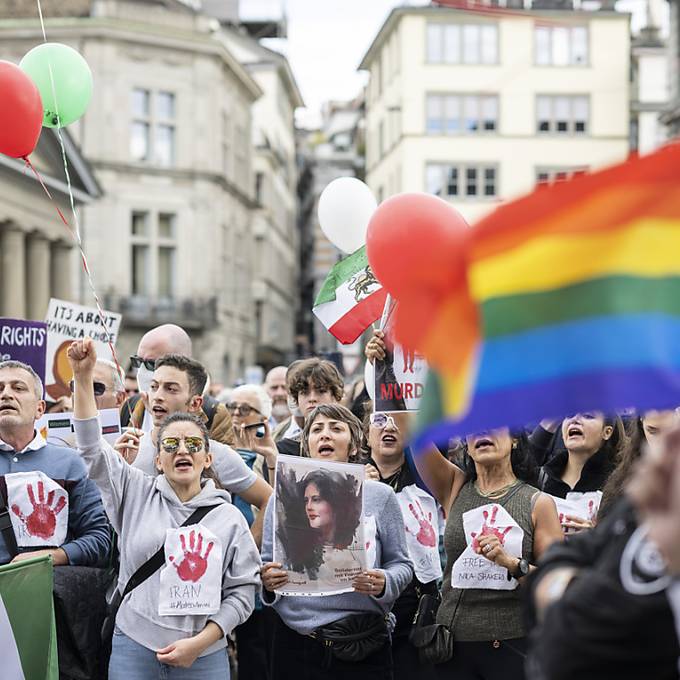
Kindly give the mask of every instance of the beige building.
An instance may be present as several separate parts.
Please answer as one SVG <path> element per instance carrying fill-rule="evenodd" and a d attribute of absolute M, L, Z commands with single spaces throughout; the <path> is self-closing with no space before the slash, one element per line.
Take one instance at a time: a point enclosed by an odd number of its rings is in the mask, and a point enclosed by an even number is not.
<path fill-rule="evenodd" d="M 256 363 L 266 368 L 291 361 L 295 353 L 295 321 L 299 298 L 299 278 L 297 214 L 298 205 L 295 125 L 294 118 L 295 108 L 305 106 L 296 81 L 286 57 L 262 45 L 244 30 L 223 26 L 221 36 L 228 49 L 259 85 L 263 94 L 252 106 L 253 166 L 256 207 L 251 229 L 254 237 L 252 296 L 254 307 L 257 344 Z"/>
<path fill-rule="evenodd" d="M 538 182 L 549 182 L 624 159 L 628 154 L 630 41 L 628 15 L 609 11 L 523 10 L 475 11 L 431 6 L 393 9 L 368 50 L 359 68 L 371 71 L 367 99 L 367 181 L 380 200 L 401 191 L 426 191 L 450 200 L 470 222 L 492 209 L 498 201 L 530 191 Z"/>
<path fill-rule="evenodd" d="M 255 360 L 255 305 L 252 292 L 253 252 L 252 218 L 256 210 L 251 151 L 251 106 L 263 91 L 216 35 L 215 20 L 194 11 L 192 3 L 172 0 L 42 0 L 48 39 L 72 45 L 84 56 L 93 71 L 95 91 L 86 116 L 68 129 L 93 167 L 105 195 L 82 211 L 84 244 L 105 306 L 124 315 L 119 347 L 121 358 L 133 353 L 140 335 L 149 328 L 166 321 L 180 324 L 194 336 L 196 354 L 206 363 L 215 380 L 234 380 Z M 9 10 L 0 14 L 0 55 L 15 62 L 42 38 L 33 0 L 12 0 Z M 81 278 L 77 299 L 86 304 L 93 302 Z"/>

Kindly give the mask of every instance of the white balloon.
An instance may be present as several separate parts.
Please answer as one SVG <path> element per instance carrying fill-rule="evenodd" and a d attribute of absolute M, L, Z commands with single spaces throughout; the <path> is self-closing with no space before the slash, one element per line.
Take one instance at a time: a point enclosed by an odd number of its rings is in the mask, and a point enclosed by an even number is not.
<path fill-rule="evenodd" d="M 347 254 L 353 253 L 364 245 L 366 240 L 366 230 L 370 219 L 377 207 L 377 202 L 372 192 L 364 182 L 352 177 L 341 177 L 330 182 L 323 191 L 319 199 L 318 210 L 318 215 L 320 226 L 327 237 L 334 245 Z"/>
<path fill-rule="evenodd" d="M 371 400 L 375 403 L 375 371 L 374 366 L 367 358 L 365 365 L 364 374 L 364 378 L 366 389 Z"/>

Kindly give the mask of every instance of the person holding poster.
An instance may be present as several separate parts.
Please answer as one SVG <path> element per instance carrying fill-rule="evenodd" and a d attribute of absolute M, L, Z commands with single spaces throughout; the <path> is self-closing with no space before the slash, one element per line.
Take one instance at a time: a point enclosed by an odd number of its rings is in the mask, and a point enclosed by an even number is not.
<path fill-rule="evenodd" d="M 436 499 L 448 512 L 444 538 L 447 559 L 442 588 L 442 602 L 438 610 L 436 633 L 420 651 L 432 662 L 442 664 L 438 669 L 442 676 L 465 680 L 523 680 L 526 642 L 522 611 L 520 584 L 550 544 L 563 538 L 553 499 L 521 480 L 526 468 L 526 456 L 507 428 L 466 437 L 466 471 L 462 470 L 442 456 L 434 445 L 414 456 L 418 472 Z"/>
<path fill-rule="evenodd" d="M 394 491 L 386 485 L 366 480 L 363 484 L 364 544 L 368 568 L 360 570 L 351 583 L 351 591 L 325 595 L 284 595 L 294 577 L 274 555 L 277 534 L 274 509 L 279 500 L 277 491 L 268 504 L 265 520 L 262 553 L 263 602 L 274 608 L 278 615 L 272 643 L 272 680 L 298 680 L 310 678 L 369 680 L 394 678 L 389 631 L 392 627 L 391 607 L 413 576 L 407 551 L 401 512 Z M 356 489 L 348 477 L 313 475 L 302 484 L 307 530 L 315 529 L 321 541 L 335 541 L 346 545 L 357 514 Z M 303 456 L 317 462 L 349 463 L 355 460 L 361 445 L 362 435 L 360 422 L 347 408 L 335 404 L 321 404 L 307 416 L 301 440 Z M 339 510 L 348 517 L 339 516 L 334 505 L 342 494 L 346 496 L 345 505 Z M 283 456 L 278 464 L 277 475 L 287 475 Z M 346 590 L 348 585 L 341 583 L 339 590 Z M 317 470 L 329 468 L 318 464 Z"/>
<path fill-rule="evenodd" d="M 160 427 L 155 464 L 161 474 L 154 478 L 128 465 L 101 436 L 93 388 L 93 372 L 97 356 L 92 339 L 73 342 L 67 354 L 75 379 L 74 423 L 79 447 L 90 475 L 101 489 L 108 516 L 119 537 L 120 559 L 118 591 L 124 593 L 131 576 L 163 545 L 163 557 L 149 576 L 124 596 L 116 616 L 108 680 L 124 680 L 174 678 L 228 679 L 227 637 L 237 625 L 245 621 L 253 610 L 260 561 L 257 549 L 242 514 L 229 502 L 229 493 L 215 487 L 208 431 L 200 418 L 187 412 L 170 414 Z"/>

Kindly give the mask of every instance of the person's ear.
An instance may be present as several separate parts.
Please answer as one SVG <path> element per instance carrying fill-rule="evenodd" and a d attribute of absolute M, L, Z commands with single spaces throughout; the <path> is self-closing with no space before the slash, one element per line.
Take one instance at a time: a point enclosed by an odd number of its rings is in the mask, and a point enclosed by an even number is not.
<path fill-rule="evenodd" d="M 162 466 L 160 462 L 160 454 L 156 454 L 155 458 L 155 462 L 156 468 L 159 473 L 163 472 Z"/>
<path fill-rule="evenodd" d="M 212 460 L 213 460 L 211 452 L 207 452 L 204 464 L 204 469 L 208 469 L 212 464 Z"/>
<path fill-rule="evenodd" d="M 613 434 L 614 430 L 613 426 L 607 425 L 603 428 L 603 432 L 602 436 L 605 441 L 609 440 Z"/>
<path fill-rule="evenodd" d="M 123 391 L 118 391 L 116 394 L 116 407 L 119 408 L 122 406 L 125 401 L 127 397 L 126 393 Z"/>
<path fill-rule="evenodd" d="M 46 409 L 46 403 L 44 400 L 40 399 L 37 404 L 36 411 L 36 415 L 35 420 L 37 420 L 41 418 L 44 414 Z"/>
<path fill-rule="evenodd" d="M 190 399 L 188 409 L 190 413 L 198 413 L 201 409 L 203 402 L 203 397 L 199 395 L 195 395 Z"/>

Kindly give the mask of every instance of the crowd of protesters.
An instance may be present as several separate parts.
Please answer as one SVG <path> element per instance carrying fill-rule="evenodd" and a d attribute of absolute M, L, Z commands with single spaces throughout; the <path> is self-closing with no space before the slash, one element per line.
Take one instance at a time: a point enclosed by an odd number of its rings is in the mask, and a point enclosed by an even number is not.
<path fill-rule="evenodd" d="M 407 447 L 414 424 L 411 412 L 375 413 L 361 380 L 347 385 L 334 363 L 313 357 L 270 369 L 262 385 L 241 385 L 209 396 L 207 370 L 192 354 L 192 341 L 183 329 L 168 324 L 146 333 L 130 363 L 135 381 L 115 364 L 97 357 L 92 340 L 75 341 L 68 350 L 72 396 L 53 407 L 72 411 L 78 450 L 48 444 L 34 426 L 45 410 L 42 381 L 30 366 L 11 360 L 0 364 L 0 565 L 49 554 L 56 568 L 98 576 L 97 586 L 69 596 L 94 598 L 79 613 L 89 610 L 96 635 L 74 640 L 73 616 L 57 616 L 62 678 L 161 679 L 312 680 L 318 678 L 449 678 L 453 680 L 549 680 L 567 678 L 677 678 L 680 653 L 676 623 L 680 616 L 680 524 L 679 421 L 675 411 L 618 414 L 580 413 L 515 432 L 506 429 L 471 434 L 462 442 L 435 442 L 415 456 Z M 278 455 L 364 465 L 363 515 L 373 523 L 373 561 L 353 579 L 350 592 L 322 596 L 280 595 L 290 575 L 274 557 L 276 495 L 273 491 Z M 177 572 L 185 584 L 209 575 L 202 597 L 213 604 L 184 610 L 172 597 Z M 102 439 L 98 410 L 119 408 L 124 432 L 113 446 Z M 24 479 L 34 510 L 28 517 L 12 504 L 13 484 Z M 367 343 L 366 356 L 372 361 L 385 358 L 384 336 L 376 331 Z M 309 503 L 325 503 L 323 475 L 317 475 L 305 495 Z M 112 631 L 110 649 L 97 644 L 108 625 Z M 113 595 L 101 606 L 107 578 Z M 157 557 L 164 543 L 177 552 Z M 159 570 L 167 557 L 174 569 Z M 593 513 L 559 508 L 593 508 Z M 336 516 L 351 509 L 333 507 Z"/>

